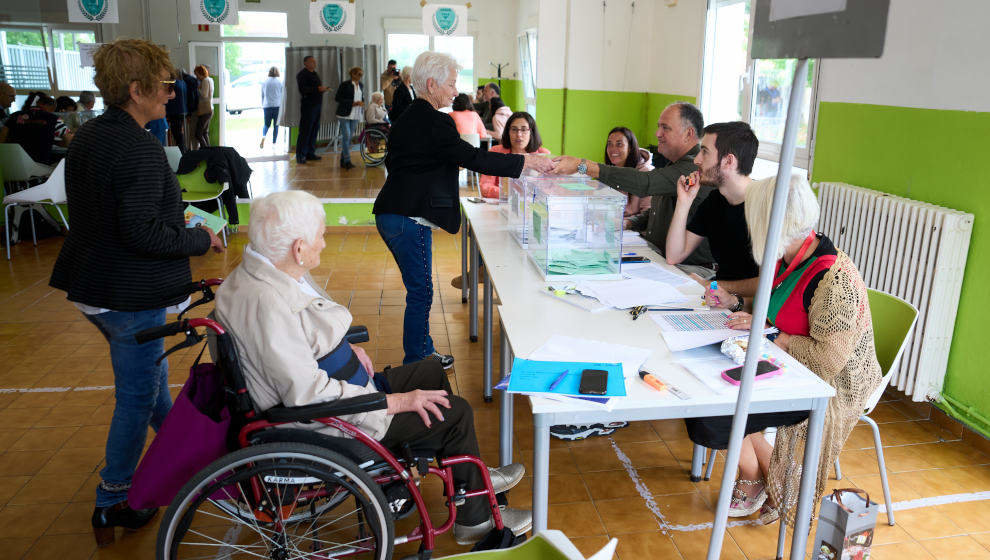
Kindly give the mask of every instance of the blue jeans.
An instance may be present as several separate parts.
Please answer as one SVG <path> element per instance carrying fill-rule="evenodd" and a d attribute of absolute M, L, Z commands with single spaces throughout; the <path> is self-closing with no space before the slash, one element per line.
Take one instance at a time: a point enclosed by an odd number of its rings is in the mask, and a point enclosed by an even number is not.
<path fill-rule="evenodd" d="M 263 137 L 266 136 L 270 127 L 274 127 L 273 134 L 273 143 L 277 142 L 278 129 L 277 120 L 279 112 L 279 107 L 264 107 L 263 110 L 264 118 L 263 133 Z"/>
<path fill-rule="evenodd" d="M 354 134 L 359 121 L 345 118 L 337 118 L 340 125 L 341 162 L 350 162 L 351 158 L 351 139 Z"/>
<path fill-rule="evenodd" d="M 309 105 L 303 104 L 301 106 L 299 132 L 297 140 L 296 151 L 296 160 L 302 162 L 308 157 L 316 155 L 315 150 L 316 138 L 318 134 L 321 110 L 321 104 L 315 104 Z"/>
<path fill-rule="evenodd" d="M 421 360 L 433 354 L 435 350 L 429 331 L 429 317 L 433 297 L 432 274 L 432 232 L 430 228 L 423 226 L 404 216 L 391 214 L 376 214 L 375 221 L 380 235 L 393 255 L 402 275 L 403 283 L 407 292 L 403 327 L 403 346 L 405 354 L 402 364 L 407 364 Z"/>
<path fill-rule="evenodd" d="M 166 321 L 165 308 L 135 312 L 108 312 L 86 316 L 101 332 L 110 344 L 112 365 L 114 370 L 116 403 L 110 426 L 105 449 L 105 466 L 100 472 L 102 481 L 97 488 L 96 507 L 107 507 L 126 500 L 131 481 L 145 443 L 149 425 L 157 431 L 172 406 L 168 385 L 168 364 L 165 359 L 159 364 L 154 363 L 164 351 L 164 339 L 159 339 L 143 344 L 136 344 L 133 334 L 148 328 L 164 325 Z"/>

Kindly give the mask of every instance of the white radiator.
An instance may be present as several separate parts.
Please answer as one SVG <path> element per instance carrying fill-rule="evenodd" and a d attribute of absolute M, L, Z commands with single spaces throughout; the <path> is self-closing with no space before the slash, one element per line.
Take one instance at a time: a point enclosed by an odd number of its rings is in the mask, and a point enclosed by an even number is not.
<path fill-rule="evenodd" d="M 817 183 L 821 208 L 820 229 L 837 247 L 848 254 L 859 269 L 868 287 L 895 295 L 913 304 L 919 311 L 918 321 L 891 383 L 918 402 L 937 398 L 942 389 L 966 263 L 974 215 L 842 183 Z"/>

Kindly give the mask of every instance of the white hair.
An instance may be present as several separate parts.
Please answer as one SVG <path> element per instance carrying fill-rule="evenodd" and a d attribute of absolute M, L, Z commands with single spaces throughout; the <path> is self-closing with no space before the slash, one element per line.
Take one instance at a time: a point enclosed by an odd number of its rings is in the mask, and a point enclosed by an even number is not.
<path fill-rule="evenodd" d="M 461 68 L 454 58 L 447 54 L 433 51 L 425 51 L 416 58 L 412 74 L 412 86 L 424 95 L 428 92 L 427 81 L 430 77 L 439 85 L 444 84 L 449 78 L 451 71 L 458 72 Z"/>
<path fill-rule="evenodd" d="M 294 240 L 301 239 L 310 242 L 316 240 L 321 225 L 325 223 L 326 213 L 320 200 L 308 192 L 292 190 L 273 193 L 252 202 L 250 209 L 250 222 L 247 234 L 252 248 L 275 263 L 281 262 L 288 257 Z"/>
<path fill-rule="evenodd" d="M 405 66 L 401 69 L 400 73 L 400 77 L 403 81 L 404 80 L 408 78 L 411 78 L 413 68 L 409 66 Z"/>
<path fill-rule="evenodd" d="M 802 175 L 792 175 L 782 226 L 780 242 L 775 259 L 780 259 L 783 255 L 786 247 L 795 241 L 807 237 L 818 222 L 820 211 L 819 203 L 807 180 Z M 746 188 L 745 203 L 745 216 L 752 244 L 752 252 L 757 263 L 761 263 L 765 252 L 767 235 L 776 182 L 776 178 L 773 177 L 753 182 Z"/>

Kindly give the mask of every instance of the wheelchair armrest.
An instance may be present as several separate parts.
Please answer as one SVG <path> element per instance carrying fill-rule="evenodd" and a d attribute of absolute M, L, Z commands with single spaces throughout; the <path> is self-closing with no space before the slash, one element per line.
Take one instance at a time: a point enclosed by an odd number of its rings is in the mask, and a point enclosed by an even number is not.
<path fill-rule="evenodd" d="M 305 422 L 318 418 L 342 416 L 383 409 L 387 409 L 387 394 L 378 392 L 345 399 L 331 401 L 296 407 L 289 407 L 277 406 L 267 410 L 262 414 L 263 418 L 271 422 Z"/>
<path fill-rule="evenodd" d="M 351 326 L 346 333 L 345 338 L 349 343 L 354 344 L 368 342 L 370 338 L 367 327 L 362 325 Z"/>

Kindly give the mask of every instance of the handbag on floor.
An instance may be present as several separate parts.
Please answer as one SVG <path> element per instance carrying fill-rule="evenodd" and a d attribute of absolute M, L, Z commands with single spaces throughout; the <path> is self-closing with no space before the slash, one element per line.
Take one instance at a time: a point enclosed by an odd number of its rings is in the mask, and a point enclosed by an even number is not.
<path fill-rule="evenodd" d="M 231 424 L 230 413 L 225 405 L 223 377 L 221 370 L 213 363 L 199 364 L 197 360 L 190 370 L 190 375 L 134 474 L 128 497 L 130 507 L 138 509 L 168 506 L 186 482 L 210 463 L 228 453 L 227 434 Z"/>
<path fill-rule="evenodd" d="M 814 541 L 813 558 L 820 560 L 864 560 L 870 558 L 870 550 L 880 505 L 870 501 L 868 493 L 858 488 L 835 489 L 829 496 L 823 497 Z"/>

